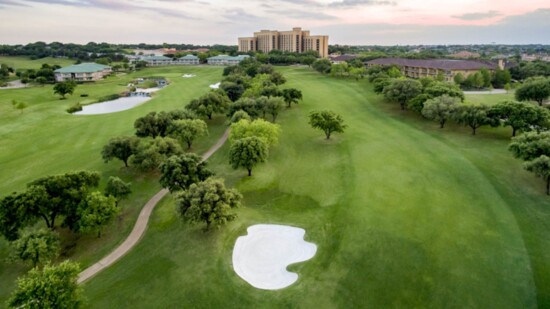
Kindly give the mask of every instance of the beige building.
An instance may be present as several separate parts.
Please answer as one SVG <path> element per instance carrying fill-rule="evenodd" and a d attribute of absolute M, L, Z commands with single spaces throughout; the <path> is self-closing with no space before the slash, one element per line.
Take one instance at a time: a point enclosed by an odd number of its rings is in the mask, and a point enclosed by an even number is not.
<path fill-rule="evenodd" d="M 400 68 L 403 75 L 408 77 L 415 78 L 431 77 L 434 78 L 439 75 L 443 76 L 445 80 L 451 82 L 455 78 L 453 77 L 460 73 L 464 77 L 474 74 L 483 68 L 493 71 L 497 69 L 497 68 L 504 69 L 505 65 L 503 61 L 499 61 L 499 63 L 494 63 L 486 61 L 438 59 L 415 59 L 393 58 L 381 58 L 365 62 L 368 68 L 378 65 L 385 66 L 394 65 Z"/>
<path fill-rule="evenodd" d="M 289 31 L 266 30 L 262 30 L 259 32 L 255 32 L 253 37 L 243 37 L 238 39 L 238 51 L 240 52 L 261 51 L 267 53 L 273 50 L 277 50 L 300 53 L 312 50 L 317 51 L 320 57 L 324 58 L 328 57 L 328 36 L 324 35 L 318 35 L 312 36 L 309 31 L 297 27 Z"/>

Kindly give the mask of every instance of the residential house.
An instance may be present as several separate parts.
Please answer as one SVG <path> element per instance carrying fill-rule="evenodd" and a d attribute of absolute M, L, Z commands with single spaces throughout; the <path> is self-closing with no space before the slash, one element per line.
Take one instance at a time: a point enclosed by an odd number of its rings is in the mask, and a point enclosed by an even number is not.
<path fill-rule="evenodd" d="M 96 81 L 101 79 L 107 75 L 111 74 L 112 70 L 110 66 L 94 63 L 82 63 L 80 64 L 74 65 L 58 69 L 54 71 L 56 81 L 61 82 L 69 80 L 80 81 Z"/>
<path fill-rule="evenodd" d="M 227 56 L 229 55 L 221 55 L 217 56 L 211 57 L 207 59 L 207 63 L 210 65 L 236 65 L 240 63 L 241 61 L 250 57 L 249 55 Z"/>
<path fill-rule="evenodd" d="M 497 63 L 486 61 L 463 60 L 445 59 L 431 59 L 427 60 L 419 59 L 389 58 L 381 58 L 365 62 L 368 68 L 377 65 L 387 66 L 394 65 L 400 68 L 403 75 L 412 78 L 435 77 L 439 75 L 442 75 L 446 81 L 453 81 L 455 75 L 460 74 L 465 77 L 474 74 L 483 68 L 493 71 L 499 68 L 504 69 L 505 64 L 502 60 Z"/>

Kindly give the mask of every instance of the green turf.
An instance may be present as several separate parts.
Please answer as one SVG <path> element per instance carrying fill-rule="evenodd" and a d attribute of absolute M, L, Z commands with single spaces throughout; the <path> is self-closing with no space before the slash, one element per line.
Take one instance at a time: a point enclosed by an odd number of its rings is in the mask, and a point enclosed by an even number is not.
<path fill-rule="evenodd" d="M 506 149 L 510 133 L 508 128 L 492 129 L 483 127 L 474 138 L 467 128 L 450 125 L 441 131 L 437 125 L 382 101 L 365 81 L 340 80 L 320 75 L 307 68 L 283 68 L 289 85 L 303 90 L 304 101 L 283 113 L 278 120 L 283 130 L 279 145 L 271 150 L 269 162 L 253 170 L 253 177 L 246 177 L 246 171 L 229 169 L 226 145 L 210 159 L 210 165 L 231 186 L 235 186 L 245 195 L 244 206 L 238 211 L 239 219 L 217 231 L 203 234 L 200 226 L 190 227 L 180 222 L 174 212 L 173 200 L 167 197 L 155 210 L 149 230 L 137 247 L 116 264 L 85 284 L 89 308 L 387 308 L 529 308 L 550 306 L 550 241 L 548 219 L 550 212 L 542 181 L 522 170 L 521 165 Z M 237 237 L 244 234 L 248 226 L 258 223 L 273 223 L 295 225 L 306 229 L 306 239 L 319 245 L 316 256 L 308 262 L 290 266 L 301 275 L 296 284 L 280 291 L 263 291 L 251 287 L 233 272 L 231 262 L 232 248 Z M 322 132 L 311 129 L 307 124 L 307 112 L 327 108 L 341 113 L 349 126 L 345 134 L 337 134 L 332 141 L 324 141 Z"/>
<path fill-rule="evenodd" d="M 513 91 L 508 92 L 510 93 L 502 94 L 466 94 L 465 97 L 465 101 L 477 104 L 482 104 L 493 105 L 503 101 L 510 100 L 515 100 Z"/>
<path fill-rule="evenodd" d="M 64 58 L 57 58 L 47 57 L 39 59 L 32 60 L 28 57 L 20 56 L 15 57 L 11 56 L 0 56 L 0 64 L 6 64 L 11 67 L 17 70 L 24 69 L 40 69 L 43 63 L 44 64 L 66 66 L 73 65 L 75 62 L 75 60 Z"/>
<path fill-rule="evenodd" d="M 39 177 L 83 169 L 100 171 L 103 184 L 109 176 L 117 176 L 131 182 L 133 193 L 128 200 L 121 202 L 122 216 L 105 231 L 101 239 L 91 236 L 83 236 L 77 239 L 70 238 L 68 233 L 62 230 L 64 237 L 64 258 L 76 259 L 84 266 L 94 263 L 120 243 L 130 231 L 141 208 L 160 188 L 156 175 L 144 175 L 123 167 L 123 163 L 117 160 L 106 164 L 102 161 L 100 153 L 102 146 L 112 137 L 120 135 L 130 135 L 134 133 L 133 124 L 135 119 L 152 111 L 170 110 L 182 107 L 191 100 L 209 91 L 209 85 L 220 80 L 222 68 L 216 67 L 179 67 L 149 69 L 129 75 L 124 74 L 94 83 L 78 85 L 74 94 L 63 100 L 53 94 L 52 85 L 23 89 L 0 90 L 0 197 L 11 192 L 24 189 L 25 184 Z M 66 114 L 65 110 L 68 106 L 82 100 L 92 100 L 105 95 L 122 92 L 131 78 L 154 75 L 166 77 L 172 81 L 171 85 L 161 91 L 150 101 L 133 109 L 112 114 L 83 116 Z M 7 256 L 7 243 L 1 237 L 0 242 L 0 305 L 13 289 L 16 277 L 27 269 L 19 265 L 4 263 Z M 202 152 L 209 148 L 219 138 L 226 127 L 224 117 L 218 117 L 208 122 L 210 133 L 208 137 L 197 140 L 192 150 Z M 29 107 L 22 113 L 13 109 L 11 103 L 13 99 L 29 103 Z M 197 74 L 196 78 L 181 78 L 184 73 Z M 79 96 L 84 93 L 90 95 L 85 98 Z"/>

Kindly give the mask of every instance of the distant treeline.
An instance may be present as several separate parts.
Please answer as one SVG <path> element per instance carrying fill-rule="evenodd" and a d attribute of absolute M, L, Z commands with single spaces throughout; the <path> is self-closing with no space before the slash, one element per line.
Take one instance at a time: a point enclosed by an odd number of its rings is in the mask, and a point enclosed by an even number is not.
<path fill-rule="evenodd" d="M 0 55 L 5 56 L 27 56 L 33 59 L 38 59 L 46 57 L 64 57 L 84 61 L 93 60 L 99 58 L 108 58 L 112 61 L 120 61 L 124 58 L 123 54 L 133 49 L 147 49 L 174 48 L 178 50 L 185 50 L 201 48 L 207 48 L 211 51 L 218 53 L 235 54 L 237 50 L 236 46 L 220 45 L 206 46 L 202 45 L 182 44 L 146 44 L 142 43 L 138 44 L 115 44 L 90 42 L 84 45 L 79 44 L 54 42 L 52 43 L 37 42 L 24 45 L 0 45 Z"/>

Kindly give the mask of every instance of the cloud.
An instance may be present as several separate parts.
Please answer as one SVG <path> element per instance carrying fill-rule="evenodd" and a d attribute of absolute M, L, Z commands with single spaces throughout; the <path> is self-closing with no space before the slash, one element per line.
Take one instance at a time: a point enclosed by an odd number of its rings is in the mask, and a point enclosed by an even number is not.
<path fill-rule="evenodd" d="M 380 6 L 389 5 L 394 6 L 398 4 L 394 1 L 382 0 L 343 0 L 336 2 L 332 2 L 328 4 L 329 7 L 344 8 L 354 7 L 361 6 Z"/>
<path fill-rule="evenodd" d="M 0 7 L 5 6 L 28 6 L 24 4 L 16 1 L 8 0 L 0 0 Z"/>
<path fill-rule="evenodd" d="M 240 8 L 232 8 L 234 9 L 229 9 L 225 11 L 225 12 L 222 16 L 232 21 L 256 21 L 260 19 L 261 18 L 257 16 L 246 12 L 244 9 Z"/>
<path fill-rule="evenodd" d="M 499 16 L 503 15 L 497 11 L 493 10 L 485 12 L 467 13 L 460 15 L 454 15 L 451 17 L 463 20 L 472 21 L 481 20 Z"/>
<path fill-rule="evenodd" d="M 297 10 L 290 9 L 286 10 L 266 10 L 267 13 L 280 15 L 283 16 L 296 19 L 301 19 L 322 20 L 327 20 L 336 19 L 337 17 L 329 15 L 319 12 Z"/>

